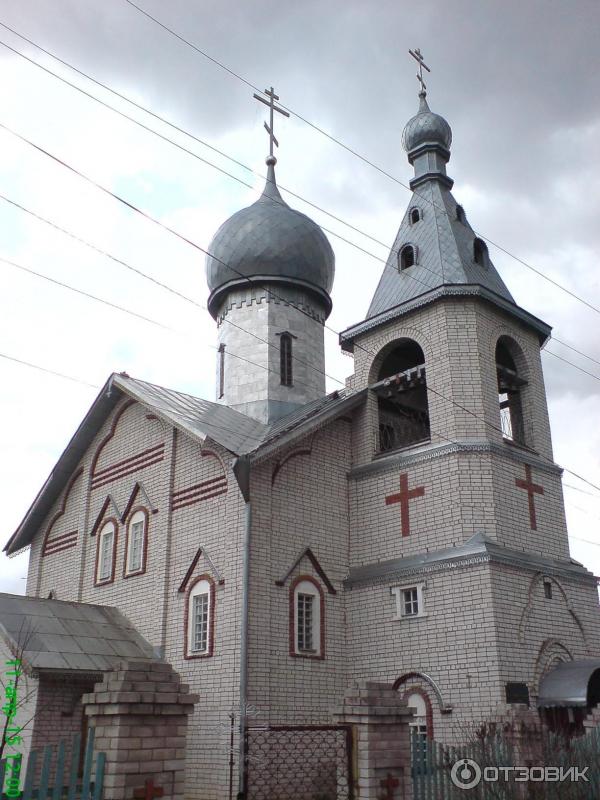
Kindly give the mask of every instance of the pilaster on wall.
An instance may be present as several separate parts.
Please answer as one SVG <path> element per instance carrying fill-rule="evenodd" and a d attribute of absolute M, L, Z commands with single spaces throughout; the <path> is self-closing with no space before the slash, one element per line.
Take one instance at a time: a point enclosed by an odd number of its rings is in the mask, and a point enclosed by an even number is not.
<path fill-rule="evenodd" d="M 353 725 L 357 777 L 355 800 L 378 800 L 382 797 L 412 800 L 410 740 L 410 730 L 409 723 L 415 712 L 388 683 L 364 682 L 346 692 L 342 707 L 333 714 L 337 723 Z"/>
<path fill-rule="evenodd" d="M 127 800 L 138 795 L 137 790 L 143 790 L 147 783 L 165 800 L 184 800 L 185 760 L 188 717 L 199 697 L 189 694 L 188 686 L 181 684 L 179 676 L 167 663 L 126 661 L 104 676 L 104 681 L 95 685 L 94 691 L 83 696 L 82 700 L 90 726 L 96 728 L 95 751 L 107 753 L 104 783 L 104 800 Z"/>

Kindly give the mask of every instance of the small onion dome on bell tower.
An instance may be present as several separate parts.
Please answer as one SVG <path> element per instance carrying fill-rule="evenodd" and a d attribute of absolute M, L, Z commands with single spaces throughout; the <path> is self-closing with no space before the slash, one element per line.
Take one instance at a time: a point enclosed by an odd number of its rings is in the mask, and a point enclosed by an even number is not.
<path fill-rule="evenodd" d="M 230 290 L 255 284 L 290 284 L 307 289 L 324 308 L 327 317 L 332 307 L 330 295 L 333 283 L 335 267 L 334 253 L 327 238 L 319 226 L 305 214 L 291 208 L 283 199 L 276 184 L 275 171 L 276 158 L 271 154 L 266 160 L 268 171 L 264 189 L 258 200 L 248 207 L 237 212 L 221 225 L 210 244 L 206 261 L 207 282 L 211 292 L 208 302 L 208 308 L 213 318 L 217 318 L 221 304 Z"/>
<path fill-rule="evenodd" d="M 418 113 L 409 120 L 404 129 L 402 136 L 403 146 L 407 153 L 409 162 L 415 167 L 415 177 L 410 181 L 410 185 L 413 189 L 428 179 L 438 179 L 451 189 L 453 182 L 446 174 L 446 165 L 450 158 L 450 148 L 452 140 L 452 132 L 449 124 L 442 116 L 431 111 L 426 98 L 426 91 L 422 90 L 419 94 L 420 102 Z"/>

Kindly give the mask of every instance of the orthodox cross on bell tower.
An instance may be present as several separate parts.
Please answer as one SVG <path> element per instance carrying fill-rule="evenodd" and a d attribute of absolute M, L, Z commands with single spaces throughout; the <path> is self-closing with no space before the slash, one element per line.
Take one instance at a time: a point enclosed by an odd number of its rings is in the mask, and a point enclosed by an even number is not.
<path fill-rule="evenodd" d="M 274 132 L 274 112 L 276 111 L 286 117 L 290 116 L 288 112 L 274 103 L 279 100 L 279 96 L 276 95 L 272 86 L 270 89 L 265 89 L 264 93 L 270 98 L 268 100 L 258 94 L 254 93 L 253 97 L 269 107 L 270 113 L 269 125 L 265 121 L 264 126 L 269 135 L 270 147 L 269 160 L 275 164 L 273 146 L 280 146 Z"/>
<path fill-rule="evenodd" d="M 430 68 L 425 64 L 424 60 L 419 48 L 416 48 L 414 51 L 409 49 L 409 54 L 416 60 L 419 65 L 419 71 L 416 76 L 420 84 L 421 88 L 420 94 L 426 95 L 426 85 L 423 79 L 423 70 L 424 68 L 427 72 L 431 72 Z"/>

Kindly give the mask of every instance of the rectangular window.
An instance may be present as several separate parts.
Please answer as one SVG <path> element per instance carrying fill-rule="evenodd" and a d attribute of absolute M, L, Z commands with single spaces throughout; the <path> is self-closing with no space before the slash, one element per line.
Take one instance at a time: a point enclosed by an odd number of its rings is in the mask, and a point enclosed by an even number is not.
<path fill-rule="evenodd" d="M 144 521 L 140 521 L 132 524 L 130 530 L 129 557 L 128 572 L 134 572 L 141 570 L 142 566 L 142 556 L 144 533 Z"/>
<path fill-rule="evenodd" d="M 112 575 L 113 561 L 114 531 L 110 531 L 103 534 L 101 539 L 98 575 L 98 580 L 101 581 L 110 579 Z"/>
<path fill-rule="evenodd" d="M 413 587 L 403 590 L 403 616 L 411 616 L 418 615 L 419 611 L 418 592 L 417 587 Z"/>
<path fill-rule="evenodd" d="M 218 349 L 219 355 L 219 399 L 224 396 L 225 367 L 225 344 L 220 344 Z"/>
<path fill-rule="evenodd" d="M 552 585 L 551 581 L 544 581 L 544 590 L 545 598 L 548 599 L 552 599 Z"/>
<path fill-rule="evenodd" d="M 208 652 L 209 600 L 209 594 L 205 593 L 193 596 L 193 605 L 192 612 L 193 618 L 192 641 L 192 651 L 198 653 Z"/>
<path fill-rule="evenodd" d="M 297 644 L 299 651 L 314 651 L 313 632 L 313 621 L 314 617 L 313 612 L 314 596 L 309 594 L 298 593 Z"/>

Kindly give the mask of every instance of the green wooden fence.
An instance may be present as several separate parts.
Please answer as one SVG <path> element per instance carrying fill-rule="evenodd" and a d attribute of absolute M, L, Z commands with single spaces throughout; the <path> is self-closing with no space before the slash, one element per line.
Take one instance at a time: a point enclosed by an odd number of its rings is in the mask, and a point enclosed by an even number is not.
<path fill-rule="evenodd" d="M 411 738 L 411 766 L 413 793 L 413 800 L 471 800 L 521 800 L 526 797 L 530 800 L 600 800 L 600 726 L 586 735 L 569 740 L 559 736 L 547 735 L 540 744 L 540 766 L 559 767 L 565 775 L 572 768 L 588 767 L 586 775 L 588 781 L 522 782 L 508 781 L 490 782 L 482 781 L 471 788 L 457 786 L 452 779 L 452 766 L 466 758 L 474 761 L 481 769 L 520 766 L 527 766 L 516 762 L 512 745 L 500 734 L 465 746 L 454 747 L 426 739 L 416 731 Z M 457 777 L 468 784 L 469 774 L 468 769 Z"/>
<path fill-rule="evenodd" d="M 13 772 L 12 762 L 5 759 L 0 762 L 0 800 L 101 800 L 103 792 L 103 783 L 105 764 L 105 753 L 97 753 L 95 769 L 92 773 L 93 758 L 94 728 L 89 728 L 82 767 L 81 769 L 81 735 L 75 735 L 73 739 L 69 764 L 66 758 L 66 745 L 64 740 L 59 743 L 58 747 L 48 745 L 41 750 L 30 751 L 25 774 L 20 776 L 19 788 L 20 792 L 7 794 L 7 781 Z"/>

